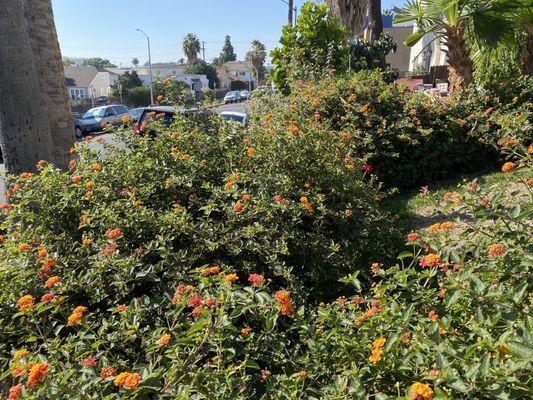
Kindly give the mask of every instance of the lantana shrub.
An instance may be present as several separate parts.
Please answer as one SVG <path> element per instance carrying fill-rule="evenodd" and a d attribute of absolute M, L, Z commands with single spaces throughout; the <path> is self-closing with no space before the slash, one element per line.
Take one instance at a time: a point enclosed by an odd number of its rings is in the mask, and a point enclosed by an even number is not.
<path fill-rule="evenodd" d="M 309 126 L 318 126 L 332 136 L 337 135 L 339 143 L 344 143 L 344 159 L 347 165 L 367 164 L 380 181 L 390 187 L 411 188 L 459 175 L 496 167 L 502 161 L 498 154 L 498 141 L 504 137 L 518 138 L 523 142 L 531 141 L 531 119 L 532 115 L 531 90 L 523 86 L 508 105 L 489 95 L 471 91 L 463 92 L 446 99 L 431 97 L 421 92 L 413 93 L 406 86 L 384 83 L 378 72 L 353 74 L 343 78 L 337 76 L 315 81 L 297 81 L 292 83 L 290 95 L 282 98 L 271 96 L 255 101 L 257 115 L 271 114 L 268 123 L 276 129 L 299 129 L 304 135 Z M 255 121 L 258 130 L 264 129 L 265 121 Z"/>
<path fill-rule="evenodd" d="M 531 397 L 532 342 L 531 337 L 531 160 L 532 147 L 506 146 L 513 157 L 501 169 L 521 177 L 514 189 L 483 187 L 474 181 L 443 197 L 440 206 L 450 219 L 406 235 L 406 249 L 394 262 L 386 261 L 386 253 L 375 252 L 373 261 L 340 280 L 352 288 L 350 294 L 316 305 L 305 303 L 301 294 L 265 266 L 259 255 L 248 273 L 236 257 L 204 262 L 193 263 L 188 257 L 212 251 L 203 235 L 215 237 L 213 225 L 224 225 L 232 210 L 241 217 L 258 194 L 247 187 L 250 198 L 230 194 L 244 179 L 229 176 L 223 191 L 214 190 L 218 168 L 233 159 L 241 172 L 252 158 L 261 155 L 268 142 L 246 142 L 245 147 L 231 146 L 226 140 L 242 143 L 242 133 L 222 127 L 223 135 L 192 141 L 182 132 L 175 135 L 163 133 L 159 139 L 127 138 L 128 150 L 110 152 L 105 160 L 84 151 L 68 175 L 43 164 L 39 175 L 20 175 L 10 192 L 12 204 L 1 207 L 6 216 L 0 251 L 0 392 L 9 398 L 62 399 L 209 399 L 366 398 L 423 400 L 442 399 L 519 399 Z M 297 201 L 301 210 L 291 218 L 300 219 L 323 207 L 308 193 Z M 211 140 L 239 156 L 217 159 L 207 162 L 210 149 L 220 149 Z M 292 198 L 284 192 L 275 201 L 276 207 L 290 207 Z M 225 199 L 231 205 L 201 205 L 208 198 Z M 264 173 L 277 177 L 281 169 L 266 165 L 263 154 Z M 202 149 L 206 159 L 190 166 Z M 248 227 L 241 246 L 251 241 Z M 201 218 L 191 211 L 196 207 L 203 212 Z M 222 236 L 227 247 L 231 244 L 230 236 Z M 200 227 L 193 224 L 195 217 L 204 222 Z"/>

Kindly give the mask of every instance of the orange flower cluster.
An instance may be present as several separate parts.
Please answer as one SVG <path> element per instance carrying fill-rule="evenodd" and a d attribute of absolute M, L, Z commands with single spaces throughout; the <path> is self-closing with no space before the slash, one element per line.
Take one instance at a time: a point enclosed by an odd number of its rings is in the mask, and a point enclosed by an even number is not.
<path fill-rule="evenodd" d="M 244 337 L 248 337 L 252 330 L 250 327 L 246 327 L 241 329 L 241 335 Z"/>
<path fill-rule="evenodd" d="M 233 274 L 228 274 L 225 278 L 225 282 L 228 283 L 232 283 L 238 281 L 239 278 L 238 277 L 235 273 L 231 273 Z"/>
<path fill-rule="evenodd" d="M 17 304 L 19 311 L 24 312 L 28 311 L 32 309 L 35 303 L 35 299 L 30 295 L 25 295 L 20 298 L 17 302 Z"/>
<path fill-rule="evenodd" d="M 428 313 L 428 318 L 429 316 L 430 320 L 434 322 L 438 320 L 439 316 L 434 310 L 433 310 Z"/>
<path fill-rule="evenodd" d="M 429 385 L 418 382 L 415 382 L 411 387 L 411 399 L 414 400 L 432 400 L 433 398 L 433 391 Z"/>
<path fill-rule="evenodd" d="M 237 201 L 234 206 L 234 211 L 238 213 L 242 212 L 244 210 L 245 206 L 241 201 Z"/>
<path fill-rule="evenodd" d="M 53 301 L 55 297 L 54 295 L 50 293 L 47 293 L 43 295 L 40 300 L 43 303 L 47 303 Z"/>
<path fill-rule="evenodd" d="M 87 357 L 82 360 L 82 364 L 83 366 L 88 368 L 91 367 L 95 367 L 97 364 L 97 358 L 91 355 Z"/>
<path fill-rule="evenodd" d="M 422 257 L 419 264 L 422 267 L 434 267 L 438 265 L 441 261 L 441 259 L 438 255 L 431 253 Z"/>
<path fill-rule="evenodd" d="M 288 200 L 279 195 L 275 195 L 273 199 L 273 202 L 283 204 L 288 204 Z"/>
<path fill-rule="evenodd" d="M 20 384 L 18 384 L 10 388 L 8 396 L 6 400 L 18 400 L 20 396 L 22 393 L 22 385 Z"/>
<path fill-rule="evenodd" d="M 48 372 L 48 365 L 45 363 L 38 363 L 34 365 L 33 365 L 30 369 L 28 377 L 28 386 L 31 391 L 34 388 L 36 384 L 41 382 L 45 379 L 44 378 Z"/>
<path fill-rule="evenodd" d="M 127 372 L 123 372 L 116 376 L 114 382 L 114 386 L 121 387 L 127 390 L 133 390 L 141 383 L 142 379 L 140 375 L 136 373 Z"/>
<path fill-rule="evenodd" d="M 291 299 L 290 294 L 287 290 L 281 290 L 277 292 L 276 292 L 274 296 L 278 303 L 280 304 L 281 308 L 281 313 L 282 315 L 292 317 L 294 313 L 294 306 Z"/>
<path fill-rule="evenodd" d="M 507 251 L 505 249 L 502 244 L 493 244 L 489 246 L 487 253 L 489 257 L 497 257 L 497 256 L 506 254 Z"/>
<path fill-rule="evenodd" d="M 427 229 L 428 232 L 437 232 L 445 230 L 450 230 L 454 228 L 454 223 L 450 221 L 445 221 L 447 222 L 432 224 L 434 225 L 429 226 Z"/>
<path fill-rule="evenodd" d="M 59 283 L 63 282 L 62 281 L 62 279 L 58 276 L 54 276 L 49 278 L 48 278 L 45 283 L 45 287 L 48 288 L 52 288 Z"/>
<path fill-rule="evenodd" d="M 100 378 L 105 379 L 116 376 L 117 375 L 117 371 L 113 368 L 107 367 L 108 368 L 103 368 L 100 373 Z"/>
<path fill-rule="evenodd" d="M 219 274 L 221 270 L 219 266 L 214 266 L 212 267 L 208 267 L 204 269 L 201 273 L 202 276 L 210 276 Z"/>
<path fill-rule="evenodd" d="M 113 229 L 106 232 L 106 237 L 109 239 L 114 240 L 119 238 L 122 234 L 121 230 L 118 228 L 114 229 Z"/>
<path fill-rule="evenodd" d="M 512 162 L 507 162 L 503 164 L 501 170 L 506 173 L 508 173 L 513 171 L 516 169 L 516 165 Z"/>
<path fill-rule="evenodd" d="M 68 318 L 68 325 L 78 325 L 81 320 L 83 316 L 87 310 L 87 307 L 81 306 L 77 306 L 79 307 L 76 307 Z"/>
<path fill-rule="evenodd" d="M 17 351 L 16 351 L 14 355 L 13 356 L 13 360 L 18 360 L 27 357 L 29 354 L 27 350 L 25 349 L 21 349 Z"/>
<path fill-rule="evenodd" d="M 355 324 L 358 325 L 362 324 L 364 321 L 377 313 L 382 310 L 383 307 L 380 306 L 380 302 L 379 300 L 375 300 L 372 305 L 370 309 L 366 311 L 355 319 Z M 362 302 L 362 299 L 358 300 L 358 302 Z"/>
<path fill-rule="evenodd" d="M 166 333 L 165 332 L 160 338 L 158 342 L 160 346 L 165 346 L 169 343 L 171 336 L 170 334 Z"/>
<path fill-rule="evenodd" d="M 381 269 L 381 264 L 379 263 L 372 263 L 371 268 L 371 272 L 374 273 L 375 273 Z"/>
<path fill-rule="evenodd" d="M 19 252 L 32 250 L 33 248 L 30 244 L 24 243 L 20 244 L 17 248 Z"/>
<path fill-rule="evenodd" d="M 382 337 L 375 340 L 374 341 L 372 345 L 372 352 L 369 358 L 369 362 L 370 361 L 374 364 L 381 360 L 383 353 L 383 348 L 386 342 L 385 338 Z"/>
<path fill-rule="evenodd" d="M 96 172 L 96 171 L 100 171 L 102 169 L 102 165 L 98 163 L 93 163 L 92 166 L 92 170 Z"/>
<path fill-rule="evenodd" d="M 184 294 L 193 290 L 194 289 L 193 286 L 189 285 L 185 286 L 186 285 L 179 285 L 176 289 L 176 290 L 175 294 L 172 299 L 172 303 L 175 304 L 179 301 Z"/>
<path fill-rule="evenodd" d="M 249 157 L 254 157 L 255 155 L 255 149 L 251 147 L 249 147 L 247 152 Z"/>
<path fill-rule="evenodd" d="M 309 213 L 313 211 L 313 207 L 312 206 L 308 200 L 308 198 L 304 196 L 303 195 L 300 199 L 300 201 L 304 206 Z"/>

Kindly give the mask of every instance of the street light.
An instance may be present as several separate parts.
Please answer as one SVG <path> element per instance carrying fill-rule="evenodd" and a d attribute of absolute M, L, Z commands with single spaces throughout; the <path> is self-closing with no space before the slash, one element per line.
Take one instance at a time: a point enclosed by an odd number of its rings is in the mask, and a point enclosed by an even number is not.
<path fill-rule="evenodd" d="M 154 103 L 153 86 L 152 70 L 151 53 L 150 44 L 150 40 L 147 34 L 142 30 L 137 28 L 136 30 L 144 34 L 147 39 L 148 44 L 149 68 L 149 77 L 150 91 L 151 105 L 155 104 Z"/>

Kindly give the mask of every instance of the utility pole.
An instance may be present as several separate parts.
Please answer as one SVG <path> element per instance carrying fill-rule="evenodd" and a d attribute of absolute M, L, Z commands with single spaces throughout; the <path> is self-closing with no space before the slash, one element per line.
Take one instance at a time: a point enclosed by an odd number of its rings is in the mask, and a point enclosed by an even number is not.
<path fill-rule="evenodd" d="M 154 103 L 153 84 L 152 68 L 151 55 L 150 40 L 148 36 L 145 32 L 140 29 L 136 30 L 140 32 L 147 38 L 148 47 L 149 65 L 149 75 L 150 91 L 151 105 L 155 104 Z"/>
<path fill-rule="evenodd" d="M 205 43 L 206 42 L 202 41 L 202 46 L 203 60 L 205 63 Z"/>
<path fill-rule="evenodd" d="M 289 7 L 288 14 L 288 19 L 289 25 L 293 26 L 293 13 L 294 9 L 293 0 L 288 0 L 288 9 Z"/>

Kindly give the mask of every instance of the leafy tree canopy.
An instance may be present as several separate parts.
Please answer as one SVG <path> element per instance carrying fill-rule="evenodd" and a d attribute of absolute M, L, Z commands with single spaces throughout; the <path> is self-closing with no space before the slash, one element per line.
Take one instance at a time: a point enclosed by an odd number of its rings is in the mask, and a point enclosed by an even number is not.
<path fill-rule="evenodd" d="M 237 57 L 236 53 L 234 52 L 234 48 L 231 43 L 231 39 L 229 35 L 226 35 L 224 45 L 221 52 L 219 56 L 214 62 L 218 65 L 222 65 L 227 62 L 230 61 L 234 61 L 238 58 Z"/>
<path fill-rule="evenodd" d="M 84 60 L 82 64 L 82 66 L 93 66 L 97 68 L 116 68 L 116 66 L 107 59 L 104 59 L 96 57 L 97 58 L 89 58 Z"/>
<path fill-rule="evenodd" d="M 214 87 L 214 83 L 216 83 L 218 87 L 220 84 L 218 77 L 217 78 L 216 68 L 208 64 L 204 61 L 200 59 L 197 59 L 187 66 L 185 70 L 185 74 L 205 74 L 209 80 L 209 86 L 212 90 Z"/>

